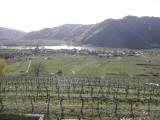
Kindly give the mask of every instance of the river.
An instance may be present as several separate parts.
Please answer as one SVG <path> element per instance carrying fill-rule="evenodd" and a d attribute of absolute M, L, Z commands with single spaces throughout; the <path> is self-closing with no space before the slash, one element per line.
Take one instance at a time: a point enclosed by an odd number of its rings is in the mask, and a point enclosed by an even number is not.
<path fill-rule="evenodd" d="M 55 50 L 68 49 L 68 50 L 75 49 L 80 50 L 83 48 L 79 46 L 73 46 L 61 45 L 59 46 L 39 46 L 39 49 L 48 49 Z M 0 49 L 14 49 L 21 50 L 34 49 L 37 47 L 35 46 L 0 46 Z"/>

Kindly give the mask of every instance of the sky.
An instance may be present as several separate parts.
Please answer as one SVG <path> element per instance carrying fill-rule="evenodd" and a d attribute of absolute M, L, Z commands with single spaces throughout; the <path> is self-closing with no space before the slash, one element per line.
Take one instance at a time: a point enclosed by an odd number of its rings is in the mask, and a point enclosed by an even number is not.
<path fill-rule="evenodd" d="M 160 0 L 0 0 L 0 27 L 4 27 L 9 28 L 25 31 L 27 32 L 32 31 L 39 30 L 48 27 L 50 28 L 64 24 L 94 24 L 110 18 L 118 19 L 123 18 L 123 17 L 128 15 L 141 16 L 151 16 L 160 17 Z"/>

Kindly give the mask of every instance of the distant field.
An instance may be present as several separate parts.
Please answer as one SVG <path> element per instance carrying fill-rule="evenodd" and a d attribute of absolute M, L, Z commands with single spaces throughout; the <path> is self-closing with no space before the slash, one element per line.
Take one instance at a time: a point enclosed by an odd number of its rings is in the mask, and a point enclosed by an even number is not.
<path fill-rule="evenodd" d="M 31 56 L 32 60 L 32 64 L 35 62 L 42 62 L 46 67 L 46 74 L 48 74 L 56 72 L 61 69 L 64 73 L 69 73 L 84 74 L 100 76 L 104 75 L 107 73 L 111 73 L 120 74 L 127 73 L 131 76 L 136 75 L 153 75 L 155 76 L 160 74 L 160 67 L 159 65 L 160 57 L 156 56 L 140 56 L 134 57 L 136 56 L 128 57 L 123 57 L 105 58 L 101 58 L 94 56 L 80 56 L 72 55 L 58 54 L 60 55 L 46 56 Z M 18 74 L 22 73 L 27 70 L 28 62 L 28 61 L 27 57 L 23 57 L 18 60 L 10 61 L 8 62 L 8 66 L 6 69 L 6 73 L 9 74 Z"/>

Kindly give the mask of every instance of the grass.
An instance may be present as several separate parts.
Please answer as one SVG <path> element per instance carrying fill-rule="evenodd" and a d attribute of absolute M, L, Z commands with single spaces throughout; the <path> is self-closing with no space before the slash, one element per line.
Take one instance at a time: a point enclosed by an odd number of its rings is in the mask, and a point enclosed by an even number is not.
<path fill-rule="evenodd" d="M 145 57 L 141 56 L 133 57 L 117 57 L 106 59 L 108 58 L 101 58 L 94 56 L 83 56 L 60 54 L 55 54 L 51 56 L 33 56 L 23 57 L 16 60 L 8 61 L 8 65 L 6 69 L 6 74 L 13 75 L 24 73 L 26 71 L 28 64 L 28 58 L 31 57 L 32 59 L 32 64 L 39 62 L 43 63 L 46 67 L 46 72 L 47 74 L 61 70 L 65 73 L 72 73 L 73 70 L 78 74 L 86 74 L 90 75 L 90 78 L 85 78 L 86 81 L 89 79 L 94 80 L 91 76 L 104 76 L 105 82 L 101 81 L 103 83 L 97 83 L 95 87 L 93 84 L 94 89 L 93 96 L 101 98 L 101 95 L 103 95 L 110 100 L 108 101 L 104 101 L 99 106 L 101 110 L 101 115 L 106 117 L 105 112 L 107 109 L 107 112 L 114 111 L 115 105 L 112 92 L 116 90 L 112 85 L 111 90 L 108 94 L 108 96 L 105 96 L 108 89 L 107 87 L 102 88 L 103 92 L 98 93 L 101 89 L 101 84 L 104 85 L 110 83 L 115 83 L 115 87 L 118 82 L 123 83 L 123 87 L 130 85 L 129 94 L 127 98 L 137 98 L 136 92 L 136 89 L 131 89 L 134 85 L 140 88 L 147 82 L 142 79 L 138 79 L 134 80 L 132 76 L 139 75 L 149 75 L 153 76 L 156 73 L 160 74 L 160 66 L 155 66 L 155 64 L 159 65 L 160 58 L 157 56 L 149 56 Z M 17 112 L 24 113 L 31 112 L 31 96 L 35 98 L 35 102 L 33 99 L 32 101 L 34 104 L 35 109 L 34 112 L 39 113 L 46 114 L 47 109 L 46 94 L 47 96 L 46 87 L 50 90 L 50 94 L 51 98 L 50 103 L 50 117 L 56 118 L 60 116 L 60 108 L 58 95 L 56 85 L 56 80 L 65 80 L 70 81 L 71 79 L 76 82 L 77 78 L 80 82 L 75 87 L 71 82 L 70 94 L 72 100 L 68 99 L 67 88 L 69 82 L 65 83 L 63 88 L 63 82 L 58 81 L 60 89 L 60 96 L 67 98 L 63 103 L 65 110 L 65 118 L 76 118 L 80 113 L 81 105 L 81 101 L 79 97 L 81 90 L 81 81 L 82 78 L 70 76 L 56 76 L 52 78 L 44 78 L 43 81 L 32 78 L 27 78 L 20 76 L 19 78 L 13 77 L 1 80 L 1 94 L 3 98 L 3 103 L 5 107 L 6 112 L 11 111 L 11 112 L 15 111 Z M 120 101 L 118 106 L 118 110 L 125 112 L 121 115 L 125 114 L 130 115 L 130 105 L 124 100 L 127 100 L 125 95 L 125 88 L 120 88 L 119 92 L 118 97 Z M 139 99 L 146 103 L 136 102 L 133 106 L 134 112 L 138 112 L 140 109 L 142 112 L 148 110 L 147 104 L 145 100 L 149 99 L 148 93 L 150 92 L 148 88 L 144 94 L 143 88 L 140 93 Z M 89 101 L 85 100 L 85 115 L 93 120 L 98 118 L 96 110 L 97 101 Z M 124 79 L 122 75 L 119 79 L 105 76 L 106 73 L 110 73 L 121 74 L 127 73 L 131 77 Z M 86 85 L 88 84 L 84 82 L 85 86 L 84 87 L 84 94 L 82 94 L 83 97 L 90 96 L 90 92 L 91 88 Z M 153 101 L 150 106 L 151 111 L 159 110 L 159 103 L 158 105 Z M 153 100 L 159 100 L 159 88 L 156 93 L 152 95 Z M 144 79 L 150 82 L 153 80 L 148 77 L 144 76 Z M 92 104 L 94 108 L 94 114 L 91 113 L 88 108 L 92 109 Z M 148 66 L 144 65 L 146 64 L 151 64 Z M 138 86 L 138 82 L 140 82 L 140 86 Z M 72 97 L 76 97 L 76 99 L 72 99 Z M 100 80 L 97 77 L 96 81 Z M 144 64 L 142 65 L 136 65 L 138 64 Z M 37 88 L 38 85 L 40 89 Z"/>
<path fill-rule="evenodd" d="M 114 117 L 115 101 L 113 92 L 117 89 L 116 85 L 120 79 L 111 79 L 107 78 L 103 81 L 101 79 L 100 83 L 96 83 L 95 87 L 93 83 L 93 95 L 94 99 L 91 98 L 91 86 L 88 86 L 87 80 L 93 81 L 93 79 L 88 77 L 86 78 L 80 78 L 73 75 L 71 79 L 70 76 L 63 76 L 43 77 L 38 78 L 21 76 L 17 77 L 12 76 L 1 79 L 1 90 L 0 88 L 1 95 L 2 99 L 3 97 L 4 112 L 19 113 L 25 114 L 26 113 L 31 113 L 32 109 L 31 100 L 34 105 L 34 113 L 45 114 L 46 116 L 47 106 L 47 94 L 46 87 L 49 91 L 50 99 L 49 108 L 50 106 L 50 117 L 55 119 L 60 116 L 60 101 L 58 97 L 58 92 L 56 84 L 58 81 L 59 91 L 60 89 L 59 96 L 65 98 L 62 105 L 64 106 L 65 118 L 77 118 L 80 114 L 81 107 L 81 103 L 80 94 L 83 96 L 84 102 L 84 115 L 87 119 L 93 117 L 92 120 L 97 120 L 98 116 L 96 108 L 97 108 L 97 100 L 99 101 L 99 105 L 100 113 L 102 117 L 106 117 L 106 111 L 110 116 Z M 118 92 L 116 93 L 119 102 L 118 106 L 119 114 L 122 115 L 124 114 L 129 115 L 131 114 L 130 106 L 126 99 L 130 98 L 136 99 L 137 95 L 132 93 L 136 93 L 136 89 L 129 89 L 129 94 L 126 98 L 125 91 L 125 85 L 127 81 L 135 82 L 130 79 L 122 80 L 119 82 L 122 83 L 124 87 L 119 88 Z M 146 89 L 145 94 L 142 88 L 139 98 L 141 101 L 134 102 L 133 109 L 135 115 L 137 114 L 136 112 L 140 111 L 138 114 L 140 116 L 143 111 L 147 112 L 148 106 L 147 102 L 145 101 L 149 99 L 148 92 L 149 94 L 149 89 Z M 153 113 L 155 110 L 159 110 L 159 97 L 160 98 L 159 94 L 160 89 L 157 89 L 154 94 L 151 94 L 151 98 L 154 100 L 151 103 L 150 109 Z M 116 83 L 112 86 L 110 88 L 106 86 L 101 89 L 101 85 L 108 85 L 111 81 Z M 81 81 L 85 84 L 83 85 L 84 90 L 82 94 L 81 93 Z M 70 99 L 68 96 L 67 90 L 70 85 Z M 142 79 L 138 79 L 141 83 L 143 85 Z M 66 79 L 66 83 L 60 82 Z M 155 100 L 158 100 L 157 106 Z M 76 86 L 72 85 L 77 82 Z M 93 107 L 93 115 L 92 112 L 92 105 Z M 107 93 L 108 89 L 111 91 Z M 69 83 L 72 79 L 72 81 L 69 85 Z M 40 89 L 37 88 L 38 85 Z M 86 82 L 82 81 L 85 80 Z M 106 98 L 108 99 L 101 99 Z M 98 79 L 95 80 L 98 81 Z"/>
<path fill-rule="evenodd" d="M 106 58 L 101 58 L 94 56 L 78 56 L 74 55 L 58 54 L 60 55 L 46 56 L 31 56 L 32 60 L 32 64 L 36 62 L 40 62 L 46 65 L 46 73 L 48 74 L 52 72 L 58 72 L 56 71 L 61 70 L 65 73 L 72 73 L 73 71 L 78 74 L 84 74 L 100 76 L 104 75 L 107 73 L 113 73 L 117 74 L 126 73 L 132 76 L 140 74 L 147 75 L 152 75 L 157 74 L 159 75 L 160 73 L 159 68 L 160 70 L 160 66 L 151 66 L 135 65 L 138 64 L 159 64 L 159 62 L 160 58 L 156 56 L 151 56 L 147 57 L 151 60 L 151 63 L 148 63 L 148 60 L 142 56 L 136 57 L 117 57 L 108 59 Z M 6 73 L 9 74 L 19 74 L 24 72 L 25 71 L 26 71 L 28 63 L 27 57 L 24 57 L 20 59 L 15 61 L 16 60 L 8 62 L 8 66 L 6 69 Z"/>

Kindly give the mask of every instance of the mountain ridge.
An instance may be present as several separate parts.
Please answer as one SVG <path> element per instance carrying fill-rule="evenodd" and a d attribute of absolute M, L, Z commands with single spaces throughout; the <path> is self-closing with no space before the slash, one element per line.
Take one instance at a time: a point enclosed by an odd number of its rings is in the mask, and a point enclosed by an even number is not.
<path fill-rule="evenodd" d="M 21 39 L 28 40 L 52 40 L 50 41 L 58 40 L 77 42 L 84 45 L 89 45 L 102 47 L 115 48 L 121 48 L 138 49 L 159 48 L 160 48 L 160 18 L 158 17 L 150 17 L 146 16 L 142 17 L 132 16 L 127 16 L 121 19 L 107 19 L 103 21 L 96 24 L 90 24 L 86 25 L 78 24 L 66 24 L 55 27 L 49 28 L 45 28 L 38 31 L 33 31 L 28 33 L 24 33 L 21 37 Z"/>
<path fill-rule="evenodd" d="M 83 44 L 91 44 L 97 46 L 106 47 L 121 48 L 140 49 L 160 47 L 160 18 L 156 17 L 141 17 L 131 16 L 127 16 L 122 19 L 113 20 L 109 20 L 111 21 L 106 20 L 100 23 L 94 28 L 97 31 L 91 31 L 89 32 L 93 34 L 88 34 L 84 37 L 86 38 L 82 40 Z"/>
<path fill-rule="evenodd" d="M 0 27 L 0 39 L 16 39 L 21 38 L 27 33 L 19 30 L 17 30 L 3 27 Z"/>

